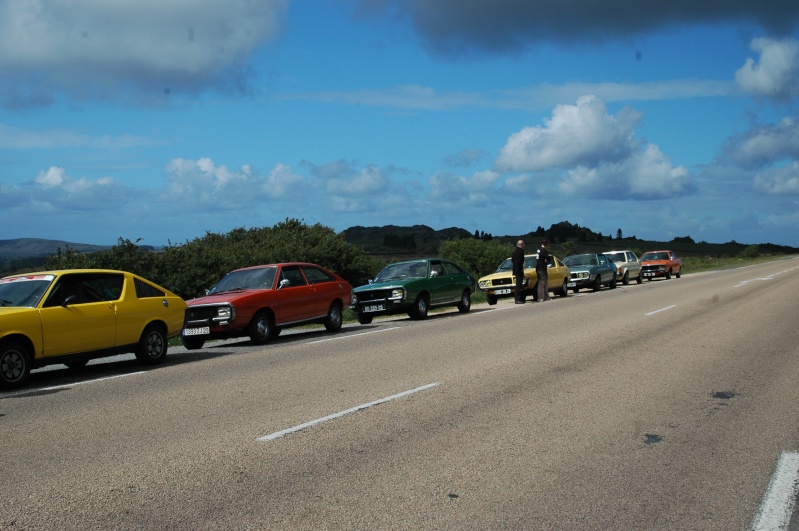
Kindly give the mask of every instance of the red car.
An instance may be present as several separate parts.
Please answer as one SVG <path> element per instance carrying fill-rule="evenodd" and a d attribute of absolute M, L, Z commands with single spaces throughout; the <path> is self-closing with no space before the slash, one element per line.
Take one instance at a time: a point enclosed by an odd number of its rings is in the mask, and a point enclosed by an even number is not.
<path fill-rule="evenodd" d="M 294 262 L 255 266 L 232 271 L 217 283 L 205 296 L 187 301 L 186 319 L 181 336 L 182 342 L 187 349 L 199 349 L 208 339 L 222 339 L 249 336 L 254 343 L 264 344 L 278 335 L 283 328 L 315 323 L 322 323 L 328 331 L 335 332 L 341 328 L 343 309 L 350 306 L 352 286 L 344 279 L 323 267 L 309 263 Z"/>
<path fill-rule="evenodd" d="M 680 278 L 682 266 L 681 259 L 672 251 L 664 250 L 658 251 L 650 251 L 646 252 L 641 256 L 640 260 L 643 277 L 648 280 L 658 277 L 664 277 L 669 280 L 673 274 L 676 278 Z"/>

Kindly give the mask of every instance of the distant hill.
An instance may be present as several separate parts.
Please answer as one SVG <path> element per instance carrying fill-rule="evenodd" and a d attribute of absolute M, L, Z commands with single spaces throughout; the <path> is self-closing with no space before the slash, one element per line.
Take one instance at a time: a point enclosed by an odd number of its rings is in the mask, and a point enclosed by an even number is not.
<path fill-rule="evenodd" d="M 0 240 L 0 271 L 12 271 L 30 266 L 35 267 L 43 265 L 48 256 L 56 252 L 59 248 L 64 251 L 69 248 L 82 252 L 90 252 L 108 249 L 112 247 L 68 242 L 60 240 L 53 240 L 33 238 L 19 238 L 21 239 Z"/>
<path fill-rule="evenodd" d="M 455 227 L 439 230 L 435 230 L 425 225 L 417 225 L 406 227 L 388 225 L 380 227 L 370 227 L 356 226 L 348 228 L 342 232 L 345 241 L 362 249 L 369 254 L 389 256 L 413 256 L 436 255 L 441 242 L 447 240 L 472 237 L 471 233 L 463 229 Z"/>

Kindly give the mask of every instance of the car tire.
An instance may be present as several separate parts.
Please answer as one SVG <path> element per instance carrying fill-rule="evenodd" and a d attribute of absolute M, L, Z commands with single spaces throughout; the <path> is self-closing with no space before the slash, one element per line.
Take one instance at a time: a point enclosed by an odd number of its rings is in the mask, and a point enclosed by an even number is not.
<path fill-rule="evenodd" d="M 325 329 L 329 332 L 336 332 L 340 330 L 342 326 L 343 319 L 341 307 L 338 303 L 334 302 L 331 305 L 326 318 L 324 322 Z"/>
<path fill-rule="evenodd" d="M 0 342 L 0 389 L 6 390 L 17 388 L 23 385 L 28 379 L 31 367 L 31 357 L 29 352 L 22 342 L 14 340 Z"/>
<path fill-rule="evenodd" d="M 373 316 L 360 313 L 357 314 L 357 319 L 360 324 L 365 325 L 372 323 L 373 319 Z"/>
<path fill-rule="evenodd" d="M 601 275 L 598 274 L 592 287 L 593 291 L 597 291 L 601 290 L 602 283 L 601 282 Z"/>
<path fill-rule="evenodd" d="M 491 305 L 496 305 L 498 300 L 497 296 L 489 294 L 486 294 L 486 299 L 488 304 Z"/>
<path fill-rule="evenodd" d="M 681 276 L 681 267 L 680 270 L 679 268 L 675 274 L 675 277 L 678 278 L 682 277 Z"/>
<path fill-rule="evenodd" d="M 665 277 L 667 280 L 671 279 L 672 273 L 671 269 L 668 269 L 665 275 Z"/>
<path fill-rule="evenodd" d="M 188 350 L 196 350 L 202 348 L 205 342 L 205 339 L 201 337 L 191 336 L 181 336 L 181 341 L 184 347 Z"/>
<path fill-rule="evenodd" d="M 561 288 L 557 291 L 557 295 L 561 297 L 566 297 L 568 296 L 568 292 L 567 281 L 565 278 Z"/>
<path fill-rule="evenodd" d="M 464 290 L 459 303 L 457 305 L 459 312 L 464 313 L 469 312 L 471 307 L 471 292 L 467 289 Z"/>
<path fill-rule="evenodd" d="M 617 282 L 616 275 L 614 274 L 609 284 L 610 289 L 615 289 L 617 286 Z"/>
<path fill-rule="evenodd" d="M 272 332 L 274 325 L 271 317 L 266 311 L 258 311 L 255 315 L 247 328 L 248 335 L 253 343 L 260 345 L 268 343 L 272 336 Z"/>
<path fill-rule="evenodd" d="M 579 287 L 576 287 L 572 288 L 573 293 L 578 293 L 580 288 Z"/>
<path fill-rule="evenodd" d="M 639 272 L 639 274 L 637 278 L 636 277 L 636 281 L 638 284 L 642 284 L 643 282 L 643 273 L 641 272 Z"/>
<path fill-rule="evenodd" d="M 429 306 L 428 296 L 424 293 L 420 293 L 414 303 L 410 311 L 409 310 L 409 315 L 412 319 L 421 320 L 426 318 L 428 314 Z"/>
<path fill-rule="evenodd" d="M 135 352 L 136 357 L 141 364 L 148 365 L 156 365 L 162 363 L 166 356 L 168 348 L 168 344 L 165 331 L 163 326 L 155 324 L 150 324 L 145 329 L 141 336 Z"/>
<path fill-rule="evenodd" d="M 622 281 L 622 284 L 625 285 L 629 285 L 629 271 L 625 271 Z"/>

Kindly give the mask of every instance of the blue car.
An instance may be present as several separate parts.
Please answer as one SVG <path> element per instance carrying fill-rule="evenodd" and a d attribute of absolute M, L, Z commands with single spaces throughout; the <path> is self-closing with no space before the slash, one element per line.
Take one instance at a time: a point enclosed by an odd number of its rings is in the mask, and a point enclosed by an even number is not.
<path fill-rule="evenodd" d="M 567 287 L 576 293 L 582 288 L 590 288 L 594 291 L 599 291 L 602 285 L 606 285 L 612 289 L 616 289 L 617 277 L 617 267 L 605 254 L 579 254 L 567 256 L 562 262 L 569 267 L 570 277 Z"/>

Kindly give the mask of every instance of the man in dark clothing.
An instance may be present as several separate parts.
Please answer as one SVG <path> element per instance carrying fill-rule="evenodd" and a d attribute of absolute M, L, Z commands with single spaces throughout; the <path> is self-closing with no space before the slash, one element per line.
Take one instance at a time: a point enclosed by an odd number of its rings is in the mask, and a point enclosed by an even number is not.
<path fill-rule="evenodd" d="M 524 265 L 525 259 L 524 254 L 525 242 L 522 240 L 518 240 L 516 247 L 512 256 L 512 271 L 515 278 L 515 304 L 523 304 L 525 301 L 525 296 L 523 292 L 524 270 Z"/>
<path fill-rule="evenodd" d="M 547 268 L 550 260 L 550 256 L 547 249 L 548 243 L 548 239 L 543 239 L 537 253 L 538 255 L 536 267 L 536 271 L 538 280 L 537 299 L 540 302 L 550 300 L 548 288 L 548 272 Z"/>

